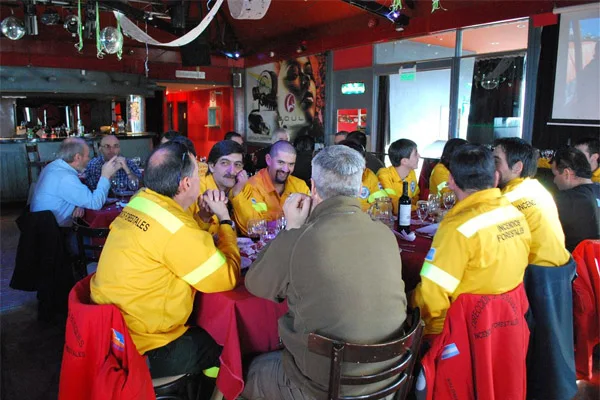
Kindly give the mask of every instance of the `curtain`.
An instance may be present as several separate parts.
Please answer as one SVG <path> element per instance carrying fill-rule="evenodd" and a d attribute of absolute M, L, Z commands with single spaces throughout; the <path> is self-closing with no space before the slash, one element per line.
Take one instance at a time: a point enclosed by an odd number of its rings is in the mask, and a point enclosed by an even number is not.
<path fill-rule="evenodd" d="M 514 136 L 513 132 L 508 130 L 495 132 L 494 126 L 505 121 L 494 120 L 498 118 L 520 117 L 520 101 L 521 89 L 523 82 L 524 56 L 518 55 L 516 56 L 490 57 L 480 57 L 475 60 L 472 84 L 467 133 L 467 140 L 474 143 L 491 144 L 496 137 L 508 132 L 508 136 Z"/>

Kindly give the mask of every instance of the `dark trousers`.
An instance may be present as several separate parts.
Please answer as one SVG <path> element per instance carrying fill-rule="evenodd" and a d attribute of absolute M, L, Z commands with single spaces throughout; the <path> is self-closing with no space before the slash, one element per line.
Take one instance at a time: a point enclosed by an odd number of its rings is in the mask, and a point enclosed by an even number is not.
<path fill-rule="evenodd" d="M 199 375 L 204 370 L 211 367 L 219 366 L 219 359 L 222 349 L 206 331 L 199 327 L 190 327 L 182 336 L 166 345 L 156 349 L 151 350 L 146 353 L 150 367 L 150 371 L 152 379 L 183 374 L 190 374 Z"/>

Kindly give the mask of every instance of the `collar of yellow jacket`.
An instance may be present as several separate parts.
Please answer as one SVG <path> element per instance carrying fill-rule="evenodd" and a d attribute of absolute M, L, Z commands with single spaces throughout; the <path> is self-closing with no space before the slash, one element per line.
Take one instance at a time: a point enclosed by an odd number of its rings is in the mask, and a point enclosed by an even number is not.
<path fill-rule="evenodd" d="M 148 188 L 143 188 L 134 198 L 138 196 L 142 197 L 155 203 L 168 211 L 172 211 L 172 209 L 176 209 L 177 211 L 184 212 L 183 208 L 174 200 L 166 196 L 160 194 Z"/>
<path fill-rule="evenodd" d="M 400 182 L 411 181 L 411 175 L 416 173 L 413 171 L 415 170 L 411 170 L 404 179 L 401 179 L 395 166 L 391 166 L 387 168 L 391 172 L 392 181 L 396 182 Z"/>
<path fill-rule="evenodd" d="M 530 178 L 526 178 L 518 177 L 520 178 L 515 178 L 508 182 L 504 188 L 502 188 L 501 193 L 504 194 L 513 191 L 517 187 Z"/>
<path fill-rule="evenodd" d="M 456 203 L 456 205 L 449 210 L 447 215 L 452 216 L 460 213 L 465 210 L 469 209 L 478 203 L 485 203 L 502 197 L 500 189 L 496 188 L 491 188 L 478 191 L 472 194 L 460 201 Z"/>
<path fill-rule="evenodd" d="M 592 181 L 595 182 L 600 182 L 600 168 L 597 168 L 592 174 Z"/>
<path fill-rule="evenodd" d="M 268 192 L 274 192 L 279 196 L 274 186 L 270 176 L 267 168 L 262 168 L 255 176 L 256 180 L 260 181 L 260 185 Z M 291 185 L 293 180 L 297 179 L 290 174 L 287 179 L 281 197 L 287 192 L 293 192 L 295 191 Z"/>
<path fill-rule="evenodd" d="M 214 190 L 218 189 L 218 187 L 214 179 L 214 177 L 212 173 L 201 178 L 201 192 L 203 192 L 207 190 Z"/>

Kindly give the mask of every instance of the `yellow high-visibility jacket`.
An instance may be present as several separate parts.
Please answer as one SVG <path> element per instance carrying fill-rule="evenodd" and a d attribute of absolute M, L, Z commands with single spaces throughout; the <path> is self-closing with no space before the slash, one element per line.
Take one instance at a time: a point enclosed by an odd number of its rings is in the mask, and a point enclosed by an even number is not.
<path fill-rule="evenodd" d="M 540 157 L 537 162 L 537 166 L 538 168 L 551 169 L 551 164 L 549 160 L 545 158 Z"/>
<path fill-rule="evenodd" d="M 377 176 L 382 186 L 392 200 L 394 215 L 398 215 L 398 200 L 401 195 L 402 197 L 403 189 L 403 182 L 408 182 L 408 194 L 412 202 L 412 211 L 416 210 L 416 204 L 418 200 L 419 190 L 418 182 L 417 180 L 415 171 L 412 169 L 403 181 L 398 174 L 395 167 L 391 166 L 386 168 L 382 168 L 378 171 Z"/>
<path fill-rule="evenodd" d="M 494 188 L 476 192 L 457 203 L 444 217 L 435 236 L 420 273 L 421 281 L 413 292 L 411 301 L 412 305 L 420 308 L 425 325 L 425 334 L 439 334 L 442 330 L 447 311 L 454 300 L 462 293 L 479 294 L 499 294 L 512 290 L 523 281 L 524 272 L 528 264 L 531 236 L 525 217 L 501 193 L 499 189 Z"/>
<path fill-rule="evenodd" d="M 240 256 L 235 232 L 230 225 L 221 225 L 218 234 L 218 248 L 215 247 L 213 237 L 200 229 L 190 214 L 172 199 L 146 188 L 141 190 L 129 203 L 111 225 L 111 230 L 101 254 L 96 274 L 91 281 L 91 299 L 96 304 L 115 304 L 122 313 L 134 343 L 141 354 L 172 342 L 187 331 L 186 323 L 192 311 L 195 292 L 215 292 L 233 290 L 240 279 Z"/>
<path fill-rule="evenodd" d="M 372 203 L 378 198 L 383 197 L 388 197 L 387 193 L 382 187 L 377 177 L 374 172 L 367 168 L 366 168 L 362 176 L 362 185 L 361 190 L 359 196 L 359 200 L 361 204 L 361 209 L 366 212 L 369 208 Z"/>
<path fill-rule="evenodd" d="M 429 194 L 440 194 L 452 191 L 447 187 L 450 172 L 440 161 L 433 169 L 430 176 L 429 185 Z"/>
<path fill-rule="evenodd" d="M 250 219 L 265 219 L 268 221 L 273 221 L 283 215 L 283 205 L 288 196 L 292 193 L 297 193 L 310 194 L 308 187 L 304 181 L 291 175 L 288 176 L 282 195 L 279 195 L 274 187 L 268 172 L 267 168 L 263 168 L 248 180 L 246 186 L 242 192 L 232 200 L 235 222 L 238 228 L 243 235 L 247 235 L 247 224 Z"/>
<path fill-rule="evenodd" d="M 198 164 L 199 172 L 199 176 L 202 177 L 206 176 L 209 170 L 208 164 L 204 162 L 200 161 L 198 161 L 197 164 Z"/>
<path fill-rule="evenodd" d="M 570 260 L 570 254 L 565 247 L 565 238 L 559 218 L 556 205 L 552 196 L 536 179 L 524 178 L 517 178 L 510 181 L 502 190 L 503 195 L 521 212 L 525 215 L 531 234 L 531 245 L 528 263 L 540 266 L 562 266 Z"/>
<path fill-rule="evenodd" d="M 591 178 L 593 182 L 600 183 L 600 168 L 599 168 L 592 172 L 592 176 Z"/>

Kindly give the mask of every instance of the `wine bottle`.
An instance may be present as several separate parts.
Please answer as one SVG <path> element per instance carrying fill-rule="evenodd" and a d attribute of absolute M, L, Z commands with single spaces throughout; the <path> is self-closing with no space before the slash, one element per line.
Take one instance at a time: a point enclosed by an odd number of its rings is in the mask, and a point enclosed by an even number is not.
<path fill-rule="evenodd" d="M 410 233 L 410 228 L 411 206 L 411 200 L 408 194 L 408 182 L 403 182 L 403 193 L 398 202 L 398 209 L 399 221 L 398 225 L 401 232 Z"/>

